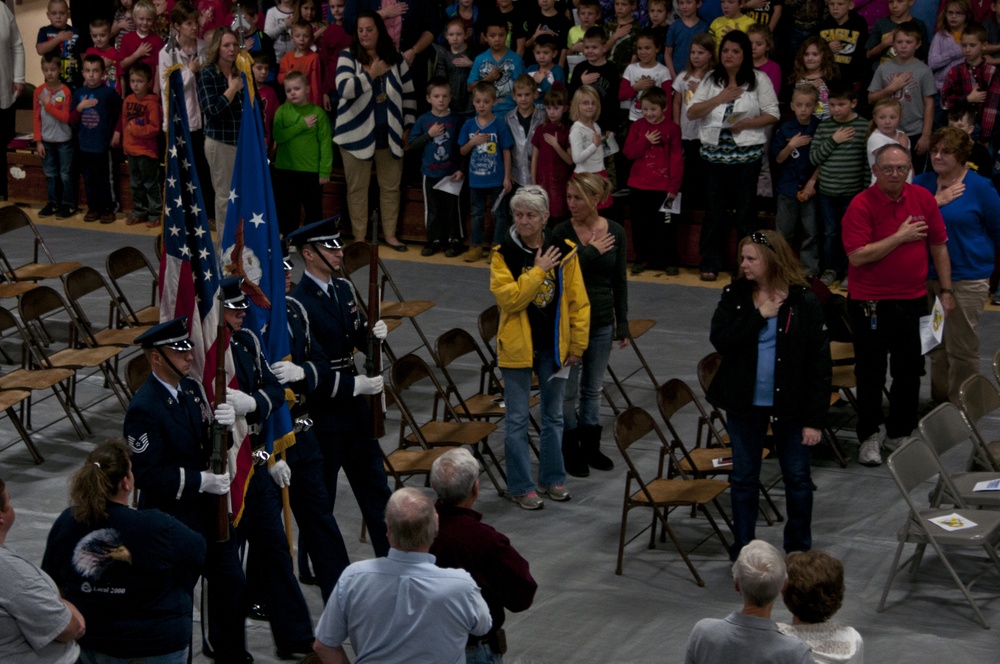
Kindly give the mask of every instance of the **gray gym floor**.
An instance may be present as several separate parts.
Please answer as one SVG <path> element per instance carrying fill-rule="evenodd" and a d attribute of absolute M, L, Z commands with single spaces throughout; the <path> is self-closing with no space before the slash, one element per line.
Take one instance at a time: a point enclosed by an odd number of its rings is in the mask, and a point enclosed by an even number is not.
<path fill-rule="evenodd" d="M 507 616 L 508 663 L 682 661 L 688 633 L 698 618 L 723 616 L 741 605 L 729 575 L 728 557 L 714 538 L 703 542 L 691 556 L 706 585 L 700 589 L 669 542 L 647 550 L 648 532 L 626 547 L 623 576 L 614 575 L 625 471 L 611 436 L 612 410 L 603 404 L 604 452 L 616 460 L 615 470 L 568 481 L 573 500 L 562 504 L 549 501 L 541 512 L 526 513 L 498 495 L 485 476 L 478 509 L 529 560 L 539 588 L 534 605 L 526 612 Z M 894 533 L 905 517 L 905 507 L 885 467 L 865 468 L 855 463 L 857 444 L 848 420 L 839 437 L 852 462 L 842 470 L 824 445 L 814 455 L 815 504 L 813 522 L 813 543 L 843 560 L 847 574 L 847 596 L 837 619 L 860 630 L 869 662 L 987 662 L 996 660 L 996 636 L 978 625 L 958 589 L 935 565 L 936 555 L 929 553 L 915 584 L 903 575 L 894 583 L 886 613 L 875 612 L 895 545 Z M 33 438 L 46 461 L 37 467 L 7 421 L 0 421 L 0 468 L 19 516 L 6 544 L 39 563 L 51 523 L 67 503 L 66 481 L 98 439 L 120 435 L 123 410 L 97 377 L 81 383 L 79 400 L 96 435 L 81 442 L 66 421 L 57 405 L 51 398 L 35 405 Z M 638 341 L 658 380 L 681 377 L 701 395 L 696 376 L 697 361 L 711 350 L 707 330 L 718 296 L 717 290 L 644 281 L 630 281 L 630 318 L 654 318 L 658 324 Z M 477 314 L 492 303 L 485 264 L 413 262 L 387 255 L 389 268 L 409 299 L 433 299 L 437 305 L 418 320 L 431 341 L 455 325 L 466 328 L 477 338 Z M 40 229 L 58 260 L 76 260 L 104 272 L 105 257 L 115 248 L 131 243 L 152 256 L 152 239 L 140 236 L 45 226 Z M 631 349 L 613 351 L 611 365 L 625 380 L 631 398 L 659 418 L 651 384 Z M 335 510 L 353 561 L 371 557 L 371 545 L 359 541 L 361 526 L 356 503 L 346 481 L 341 477 Z M 1000 627 L 999 576 L 991 572 L 973 590 L 988 620 Z M 705 521 L 678 511 L 671 515 L 672 526 L 687 547 L 695 546 L 712 532 Z M 257 662 L 277 662 L 267 623 L 247 621 L 249 646 Z M 1000 316 L 988 311 L 981 324 L 982 372 L 991 376 L 990 359 L 1000 340 Z M 388 337 L 398 356 L 421 343 L 408 322 Z M 471 361 L 458 364 L 458 380 L 471 391 L 478 385 L 478 370 Z M 28 258 L 29 243 L 5 241 L 4 249 L 18 265 Z M 781 547 L 781 526 L 760 523 L 757 536 Z M 982 556 L 955 556 L 966 578 L 980 569 Z M 318 588 L 304 587 L 314 622 L 323 610 Z M 383 446 L 395 445 L 399 415 L 390 410 Z M 632 511 L 629 536 L 649 524 L 648 511 Z M 680 434 L 690 445 L 695 437 L 694 419 L 683 418 Z M 137 282 L 129 293 L 134 299 L 148 298 L 148 291 Z M 641 456 L 647 473 L 655 471 L 655 457 L 648 453 Z M 429 417 L 429 400 L 418 399 L 417 416 Z M 94 298 L 93 317 L 102 321 L 107 309 Z M 779 600 L 774 617 L 781 622 L 791 618 Z M 491 438 L 493 448 L 503 452 L 502 431 Z M 777 476 L 776 462 L 766 462 L 764 476 Z M 783 499 L 780 483 L 772 492 L 781 508 Z M 945 459 L 954 469 L 962 465 L 961 457 Z M 196 644 L 194 662 L 207 662 Z M 640 445 L 649 453 L 653 442 Z"/>

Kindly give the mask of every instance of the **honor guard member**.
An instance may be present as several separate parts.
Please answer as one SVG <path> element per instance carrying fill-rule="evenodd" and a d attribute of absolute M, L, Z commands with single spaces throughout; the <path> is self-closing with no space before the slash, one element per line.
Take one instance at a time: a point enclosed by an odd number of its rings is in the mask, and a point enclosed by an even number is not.
<path fill-rule="evenodd" d="M 330 362 L 332 381 L 328 398 L 310 410 L 323 455 L 328 493 L 333 503 L 336 499 L 338 474 L 343 467 L 358 502 L 377 556 L 387 556 L 389 548 L 384 522 L 384 511 L 390 495 L 379 442 L 374 439 L 371 416 L 364 396 L 382 393 L 383 381 L 381 375 L 371 378 L 358 374 L 353 357 L 353 349 L 367 347 L 367 323 L 350 282 L 338 277 L 343 256 L 343 247 L 334 217 L 302 227 L 287 236 L 286 240 L 297 247 L 304 263 L 304 275 L 291 295 L 306 309 L 313 335 Z M 379 320 L 372 331 L 379 340 L 384 339 L 387 333 L 385 324 Z"/>
<path fill-rule="evenodd" d="M 203 590 L 207 596 L 207 633 L 202 620 L 203 651 L 221 664 L 253 661 L 246 651 L 244 626 L 245 604 L 245 579 L 235 536 L 224 542 L 216 542 L 216 521 L 219 496 L 227 496 L 230 486 L 230 475 L 210 472 L 212 410 L 200 382 L 187 376 L 193 360 L 186 322 L 182 317 L 155 326 L 136 338 L 150 364 L 151 374 L 132 399 L 124 418 L 124 435 L 132 451 L 132 463 L 140 509 L 158 509 L 173 516 L 206 538 L 207 553 L 203 576 Z M 235 420 L 234 408 L 228 404 L 221 404 L 213 415 L 220 424 L 231 427 Z"/>
<path fill-rule="evenodd" d="M 223 314 L 231 335 L 230 342 L 239 390 L 227 389 L 227 402 L 233 406 L 236 415 L 245 417 L 250 430 L 249 439 L 252 449 L 254 468 L 244 497 L 244 511 L 237 529 L 238 535 L 249 544 L 248 577 L 252 583 L 260 583 L 268 604 L 268 618 L 279 658 L 283 659 L 310 653 L 313 636 L 308 608 L 295 577 L 282 519 L 282 501 L 278 487 L 289 487 L 292 472 L 285 461 L 272 459 L 266 450 L 264 428 L 270 415 L 284 403 L 284 389 L 267 364 L 259 339 L 253 331 L 241 328 L 249 304 L 241 289 L 243 277 L 231 277 L 221 281 L 224 301 Z"/>
<path fill-rule="evenodd" d="M 325 603 L 344 569 L 350 562 L 344 541 L 336 520 L 323 476 L 323 459 L 308 408 L 315 402 L 322 403 L 329 398 L 332 378 L 329 360 L 313 337 L 307 312 L 301 303 L 287 296 L 286 305 L 291 359 L 272 363 L 271 369 L 281 382 L 295 393 L 292 415 L 297 442 L 284 453 L 296 481 L 289 488 L 291 508 L 299 530 L 299 577 L 302 582 L 319 586 Z M 291 290 L 292 265 L 286 247 L 283 257 L 287 291 Z M 309 573 L 311 559 L 313 573 Z"/>

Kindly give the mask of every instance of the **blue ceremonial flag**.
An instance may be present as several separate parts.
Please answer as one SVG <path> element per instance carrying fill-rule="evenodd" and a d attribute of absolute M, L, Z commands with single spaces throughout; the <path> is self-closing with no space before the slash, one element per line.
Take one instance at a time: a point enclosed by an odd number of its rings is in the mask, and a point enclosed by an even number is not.
<path fill-rule="evenodd" d="M 285 359 L 290 353 L 285 301 L 285 282 L 277 215 L 269 171 L 262 117 L 253 93 L 252 82 L 244 72 L 243 105 L 236 157 L 222 240 L 222 254 L 226 276 L 244 276 L 243 290 L 250 303 L 243 326 L 256 333 L 262 342 L 264 354 L 269 363 Z M 263 435 L 269 452 L 278 454 L 294 442 L 291 417 L 286 403 L 269 416 Z"/>

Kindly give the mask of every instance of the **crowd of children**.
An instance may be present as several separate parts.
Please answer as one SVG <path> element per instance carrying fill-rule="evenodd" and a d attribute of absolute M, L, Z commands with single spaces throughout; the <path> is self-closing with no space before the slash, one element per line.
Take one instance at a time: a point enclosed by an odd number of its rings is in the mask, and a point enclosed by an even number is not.
<path fill-rule="evenodd" d="M 682 211 L 705 209 L 706 188 L 697 121 L 686 114 L 700 83 L 718 67 L 720 39 L 732 30 L 747 32 L 753 66 L 765 74 L 781 103 L 781 119 L 768 127 L 757 203 L 775 211 L 777 228 L 798 246 L 805 270 L 829 284 L 845 278 L 846 264 L 840 239 L 840 219 L 852 198 L 871 183 L 873 151 L 891 142 L 911 150 L 915 174 L 924 171 L 932 130 L 949 123 L 965 128 L 977 143 L 973 162 L 980 175 L 993 178 L 1000 132 L 994 131 L 1000 100 L 1000 75 L 994 61 L 1000 51 L 1000 0 L 993 3 L 994 16 L 979 24 L 968 0 L 946 0 L 931 27 L 912 15 L 916 0 L 889 0 L 880 11 L 855 12 L 853 0 L 808 1 L 782 12 L 782 4 L 721 0 L 710 10 L 693 0 L 477 0 L 443 0 L 428 7 L 436 32 L 421 40 L 427 54 L 413 66 L 426 68 L 423 113 L 409 131 L 407 149 L 418 159 L 426 210 L 427 244 L 423 252 L 480 261 L 508 229 L 506 200 L 519 185 L 542 184 L 550 194 L 553 221 L 566 219 L 565 187 L 575 173 L 602 173 L 617 191 L 600 206 L 631 222 L 636 274 L 653 265 L 675 275 L 679 260 L 670 211 L 679 195 Z M 337 107 L 336 60 L 352 39 L 344 26 L 345 0 L 199 0 L 193 4 L 123 0 L 114 18 L 72 28 L 67 0 L 49 0 L 47 25 L 36 40 L 45 82 L 35 93 L 35 135 L 48 183 L 48 202 L 40 214 L 64 218 L 77 213 L 74 173 L 83 173 L 90 221 L 113 222 L 116 202 L 111 192 L 108 151 L 121 145 L 129 163 L 134 204 L 127 222 L 158 224 L 162 65 L 161 50 L 172 47 L 189 54 L 239 14 L 252 26 L 244 45 L 251 52 L 272 153 L 283 233 L 321 213 L 319 192 L 335 161 L 330 137 Z M 87 29 L 94 44 L 82 54 L 76 46 L 80 29 Z M 471 235 L 466 246 L 461 200 L 471 208 Z M 487 218 L 493 218 L 493 235 L 487 238 Z"/>

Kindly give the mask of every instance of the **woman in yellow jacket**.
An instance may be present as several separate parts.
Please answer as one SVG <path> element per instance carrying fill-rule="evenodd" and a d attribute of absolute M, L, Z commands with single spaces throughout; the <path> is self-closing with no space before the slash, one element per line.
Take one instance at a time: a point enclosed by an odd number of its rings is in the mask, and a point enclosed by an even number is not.
<path fill-rule="evenodd" d="M 545 231 L 549 215 L 549 201 L 546 192 L 540 186 L 530 185 L 519 188 L 510 201 L 513 224 L 509 236 L 494 251 L 491 266 L 491 291 L 496 298 L 501 312 L 497 340 L 498 363 L 504 377 L 506 413 L 505 434 L 506 466 L 508 489 L 515 503 L 527 510 L 537 510 L 544 505 L 538 491 L 559 502 L 571 498 L 564 485 L 566 476 L 561 450 L 563 422 L 562 409 L 566 375 L 549 380 L 561 370 L 580 362 L 589 340 L 590 305 L 573 243 L 552 244 Z M 528 436 L 529 399 L 533 370 L 539 377 L 542 419 L 538 487 L 531 480 Z"/>

